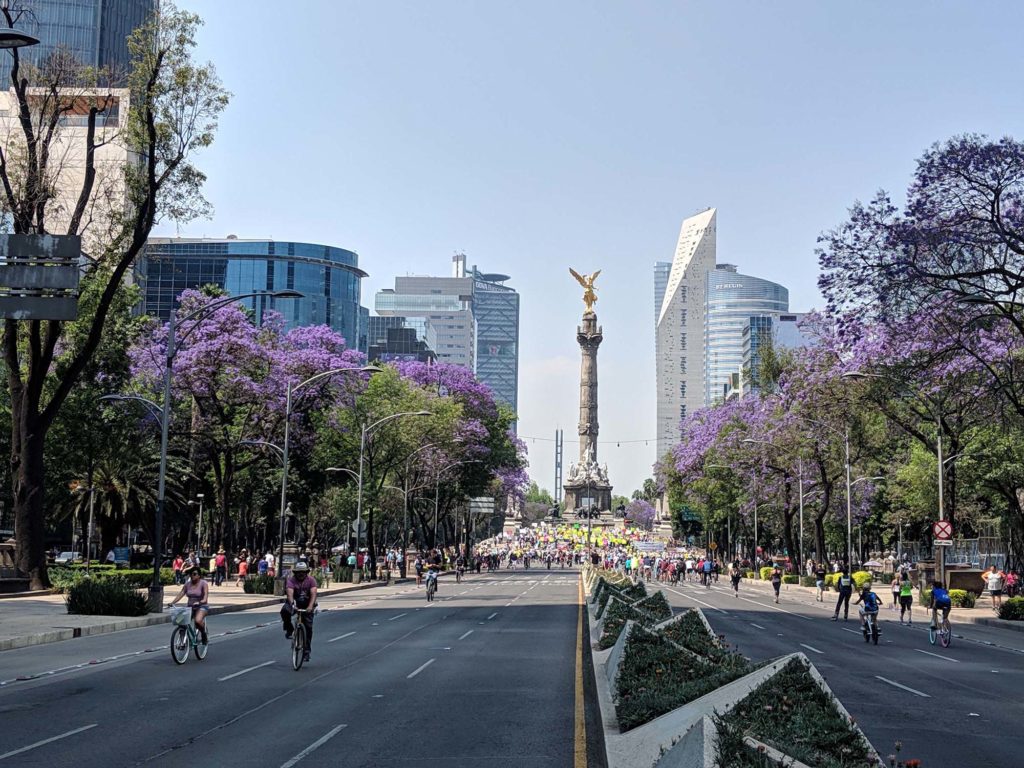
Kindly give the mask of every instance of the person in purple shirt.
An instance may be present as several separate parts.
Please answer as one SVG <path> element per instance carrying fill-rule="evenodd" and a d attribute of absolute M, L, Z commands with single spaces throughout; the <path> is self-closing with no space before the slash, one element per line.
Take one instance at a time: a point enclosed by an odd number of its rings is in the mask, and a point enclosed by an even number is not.
<path fill-rule="evenodd" d="M 286 599 L 280 613 L 283 622 L 286 639 L 291 639 L 294 631 L 292 621 L 292 617 L 297 609 L 311 609 L 315 607 L 317 595 L 317 581 L 310 575 L 308 564 L 300 559 L 292 568 L 292 572 L 286 582 Z M 312 636 L 313 612 L 303 614 L 302 618 L 306 631 L 306 649 L 304 655 L 304 661 L 309 661 Z"/>

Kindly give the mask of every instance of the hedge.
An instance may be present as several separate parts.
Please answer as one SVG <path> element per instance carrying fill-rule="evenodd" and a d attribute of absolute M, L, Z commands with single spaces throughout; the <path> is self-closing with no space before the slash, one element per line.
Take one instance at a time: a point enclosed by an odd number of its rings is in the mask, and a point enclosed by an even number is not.
<path fill-rule="evenodd" d="M 785 574 L 782 578 L 783 583 L 788 584 L 798 584 L 800 577 L 795 574 Z"/>
<path fill-rule="evenodd" d="M 951 602 L 954 607 L 973 608 L 976 602 L 976 596 L 969 591 L 956 589 L 949 590 Z M 921 606 L 929 607 L 932 593 L 931 589 L 919 590 L 919 602 Z"/>
<path fill-rule="evenodd" d="M 770 579 L 771 575 L 775 568 L 767 566 L 759 568 L 759 579 L 763 581 L 767 581 Z"/>
<path fill-rule="evenodd" d="M 805 661 L 794 659 L 740 702 L 725 716 L 715 716 L 718 733 L 718 765 L 726 765 L 732 768 L 757 768 L 764 765 L 763 757 L 745 745 L 743 737 L 749 735 L 808 765 L 818 768 L 875 768 L 870 751 L 861 736 L 836 707 L 834 698 L 821 689 L 809 671 Z"/>
<path fill-rule="evenodd" d="M 151 569 L 126 569 L 116 570 L 111 567 L 93 567 L 91 574 L 91 579 L 97 581 L 117 580 L 133 588 L 138 589 L 146 588 L 151 584 L 153 573 Z M 48 570 L 48 574 L 53 590 L 59 593 L 66 593 L 75 585 L 88 579 L 84 568 L 53 567 Z M 161 568 L 161 583 L 166 586 L 175 584 L 173 570 L 169 568 Z"/>
<path fill-rule="evenodd" d="M 815 576 L 808 576 L 800 576 L 800 585 L 806 587 L 816 587 L 817 582 Z"/>
<path fill-rule="evenodd" d="M 873 582 L 873 575 L 867 571 L 854 571 L 852 575 L 857 592 L 858 591 L 862 590 L 866 584 Z"/>
<path fill-rule="evenodd" d="M 65 599 L 69 614 L 128 616 L 142 616 L 148 612 L 147 598 L 124 581 L 117 579 L 83 579 L 70 587 Z"/>
<path fill-rule="evenodd" d="M 753 579 L 755 575 L 755 572 L 751 570 L 746 570 L 743 574 L 744 578 L 749 579 Z"/>
<path fill-rule="evenodd" d="M 999 618 L 1008 620 L 1019 621 L 1024 621 L 1024 597 L 1014 597 L 1003 601 L 999 611 Z"/>
<path fill-rule="evenodd" d="M 248 576 L 243 583 L 243 589 L 246 594 L 263 594 L 272 595 L 274 592 L 274 587 L 275 577 L 266 574 L 260 575 L 260 574 Z"/>
<path fill-rule="evenodd" d="M 605 580 L 603 589 L 601 589 L 598 595 L 598 610 L 596 613 L 596 618 L 601 618 L 603 614 L 608 600 L 610 596 L 614 595 L 621 598 L 624 602 L 634 602 L 647 596 L 646 588 L 643 582 L 639 582 L 635 584 L 629 584 L 621 588 L 613 585 Z"/>

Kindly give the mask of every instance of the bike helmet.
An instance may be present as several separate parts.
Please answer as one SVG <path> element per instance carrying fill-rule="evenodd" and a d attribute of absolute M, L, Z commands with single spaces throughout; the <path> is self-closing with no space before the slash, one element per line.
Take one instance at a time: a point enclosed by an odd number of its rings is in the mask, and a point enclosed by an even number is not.
<path fill-rule="evenodd" d="M 301 560 L 296 562 L 292 568 L 293 572 L 309 572 L 309 567 L 305 561 L 301 561 Z"/>

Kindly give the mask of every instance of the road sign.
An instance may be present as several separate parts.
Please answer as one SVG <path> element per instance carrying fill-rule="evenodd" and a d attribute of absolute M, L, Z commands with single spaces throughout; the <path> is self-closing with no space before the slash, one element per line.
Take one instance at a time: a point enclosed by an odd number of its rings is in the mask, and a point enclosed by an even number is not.
<path fill-rule="evenodd" d="M 938 540 L 951 540 L 953 535 L 952 522 L 947 520 L 940 520 L 933 523 L 932 529 L 934 537 Z"/>
<path fill-rule="evenodd" d="M 710 550 L 713 551 L 717 550 L 718 546 L 717 542 L 712 541 L 709 545 Z"/>
<path fill-rule="evenodd" d="M 935 539 L 933 543 L 936 546 L 947 546 L 951 547 L 953 544 L 952 540 L 948 539 Z"/>
<path fill-rule="evenodd" d="M 352 536 L 361 536 L 365 534 L 367 529 L 367 524 L 365 520 L 358 521 L 354 520 L 350 524 L 350 531 Z"/>

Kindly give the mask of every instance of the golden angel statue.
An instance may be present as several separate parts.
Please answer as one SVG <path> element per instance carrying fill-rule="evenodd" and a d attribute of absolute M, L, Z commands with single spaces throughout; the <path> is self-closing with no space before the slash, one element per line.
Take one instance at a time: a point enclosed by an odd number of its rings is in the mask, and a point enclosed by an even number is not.
<path fill-rule="evenodd" d="M 572 275 L 580 284 L 584 289 L 583 300 L 585 304 L 587 312 L 593 312 L 593 306 L 597 301 L 596 289 L 594 283 L 601 270 L 595 272 L 587 275 L 581 275 L 571 268 L 569 270 Z"/>

